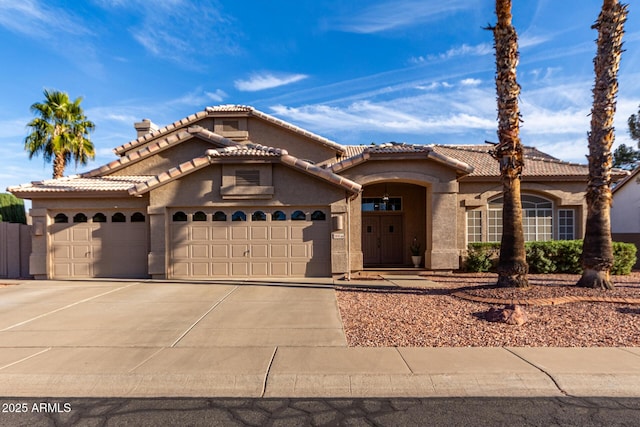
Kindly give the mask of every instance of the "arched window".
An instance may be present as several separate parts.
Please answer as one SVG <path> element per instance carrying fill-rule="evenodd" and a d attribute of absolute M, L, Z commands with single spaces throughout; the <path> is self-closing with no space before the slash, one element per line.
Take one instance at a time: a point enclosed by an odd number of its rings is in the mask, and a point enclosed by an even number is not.
<path fill-rule="evenodd" d="M 311 214 L 311 220 L 316 221 L 322 221 L 326 220 L 326 214 L 318 209 Z"/>
<path fill-rule="evenodd" d="M 76 223 L 86 223 L 87 221 L 87 216 L 83 213 L 77 213 L 73 218 L 73 222 Z"/>
<path fill-rule="evenodd" d="M 291 219 L 295 221 L 302 221 L 306 220 L 306 214 L 303 212 L 299 210 L 296 211 L 291 214 Z"/>
<path fill-rule="evenodd" d="M 246 214 L 242 211 L 237 211 L 233 213 L 232 217 L 232 221 L 246 221 Z"/>
<path fill-rule="evenodd" d="M 65 214 L 61 213 L 58 214 L 54 216 L 54 223 L 68 223 L 68 218 Z"/>
<path fill-rule="evenodd" d="M 285 221 L 286 219 L 286 215 L 283 211 L 279 211 L 279 210 L 272 213 L 272 221 Z"/>
<path fill-rule="evenodd" d="M 525 241 L 544 241 L 553 239 L 553 205 L 552 201 L 538 196 L 530 195 L 522 195 L 521 197 L 523 220 L 523 228 Z M 488 202 L 488 241 L 500 241 L 502 233 L 502 220 L 503 198 L 499 197 Z"/>
<path fill-rule="evenodd" d="M 200 211 L 198 211 L 193 214 L 193 221 L 207 221 L 207 216 L 204 212 Z"/>
<path fill-rule="evenodd" d="M 213 221 L 227 221 L 227 216 L 224 212 L 220 211 L 218 211 L 213 214 Z"/>
<path fill-rule="evenodd" d="M 135 212 L 131 217 L 131 222 L 145 222 L 145 215 L 140 212 Z"/>
<path fill-rule="evenodd" d="M 262 211 L 255 211 L 252 215 L 251 217 L 252 221 L 266 221 L 266 214 Z"/>
<path fill-rule="evenodd" d="M 107 222 L 107 218 L 105 214 L 101 213 L 97 213 L 93 216 L 92 221 L 95 223 L 103 223 Z"/>
<path fill-rule="evenodd" d="M 111 220 L 112 223 L 122 223 L 126 222 L 126 217 L 123 213 L 119 212 L 117 212 L 113 214 Z"/>
<path fill-rule="evenodd" d="M 181 211 L 180 211 L 173 213 L 172 220 L 175 222 L 186 222 L 187 220 L 187 214 Z"/>

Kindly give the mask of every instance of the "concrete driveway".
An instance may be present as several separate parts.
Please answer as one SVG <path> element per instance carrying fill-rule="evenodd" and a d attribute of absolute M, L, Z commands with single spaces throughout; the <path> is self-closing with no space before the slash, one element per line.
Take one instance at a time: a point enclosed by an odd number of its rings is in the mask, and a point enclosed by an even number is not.
<path fill-rule="evenodd" d="M 259 396 L 265 393 L 266 377 L 278 348 L 347 346 L 333 288 L 327 284 L 223 283 L 201 283 L 146 281 L 92 281 L 25 281 L 0 287 L 0 396 L 158 396 L 189 395 Z"/>
<path fill-rule="evenodd" d="M 0 288 L 0 347 L 62 347 L 75 346 L 98 347 L 155 347 L 288 346 L 347 346 L 333 289 L 330 285 L 314 284 L 305 285 L 237 282 L 224 284 L 213 283 L 108 281 L 33 281 Z"/>

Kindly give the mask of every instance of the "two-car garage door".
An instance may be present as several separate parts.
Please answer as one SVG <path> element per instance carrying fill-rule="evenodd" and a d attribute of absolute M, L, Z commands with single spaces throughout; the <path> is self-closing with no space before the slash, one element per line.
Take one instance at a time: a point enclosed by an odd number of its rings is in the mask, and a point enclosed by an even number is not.
<path fill-rule="evenodd" d="M 289 208 L 177 209 L 170 213 L 170 241 L 171 278 L 244 277 L 295 277 L 330 276 L 330 232 L 325 208 L 294 207 Z"/>

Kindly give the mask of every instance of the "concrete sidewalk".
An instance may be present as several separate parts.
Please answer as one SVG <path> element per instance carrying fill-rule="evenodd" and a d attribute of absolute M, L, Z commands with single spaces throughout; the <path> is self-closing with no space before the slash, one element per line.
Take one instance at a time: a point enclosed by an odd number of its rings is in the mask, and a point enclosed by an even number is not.
<path fill-rule="evenodd" d="M 318 281 L 284 284 L 248 282 L 192 283 L 98 280 L 81 282 L 13 282 L 17 285 L 0 287 L 0 396 L 93 397 L 208 397 L 227 396 L 250 397 L 321 397 L 541 396 L 611 396 L 640 397 L 640 348 L 347 348 L 332 284 Z"/>

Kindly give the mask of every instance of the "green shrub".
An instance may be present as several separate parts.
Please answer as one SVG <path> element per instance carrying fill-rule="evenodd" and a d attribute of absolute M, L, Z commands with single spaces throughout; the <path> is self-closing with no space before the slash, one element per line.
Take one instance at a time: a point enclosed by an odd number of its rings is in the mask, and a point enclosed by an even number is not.
<path fill-rule="evenodd" d="M 23 200 L 16 197 L 12 194 L 6 193 L 0 193 L 0 217 L 2 221 L 9 222 L 26 224 L 26 214 Z"/>
<path fill-rule="evenodd" d="M 542 274 L 555 273 L 582 274 L 582 269 L 580 259 L 582 251 L 582 240 L 563 241 L 525 242 L 525 248 L 530 273 L 538 273 Z M 496 242 L 469 243 L 468 252 L 464 262 L 465 271 L 480 272 L 495 271 L 499 256 L 500 244 Z M 636 261 L 636 248 L 634 244 L 618 242 L 613 242 L 614 262 L 611 273 L 615 275 L 629 275 Z"/>
<path fill-rule="evenodd" d="M 467 272 L 485 272 L 494 271 L 497 264 L 499 253 L 500 244 L 491 242 L 483 242 L 481 243 L 470 243 L 468 246 L 468 251 L 466 259 L 465 257 L 464 267 Z"/>
<path fill-rule="evenodd" d="M 557 266 L 555 261 L 557 250 L 557 246 L 552 244 L 555 242 L 527 242 L 525 246 L 527 261 L 529 268 L 529 272 L 534 273 L 539 273 L 543 274 L 555 272 L 557 271 Z"/>
<path fill-rule="evenodd" d="M 614 242 L 613 246 L 614 258 L 614 264 L 610 272 L 615 275 L 626 275 L 630 274 L 632 269 L 636 262 L 636 255 L 637 249 L 635 245 L 631 243 Z"/>
<path fill-rule="evenodd" d="M 558 272 L 563 272 L 577 274 L 582 273 L 581 258 L 583 240 L 567 240 L 565 241 L 554 241 L 558 244 L 555 259 L 556 266 Z"/>

